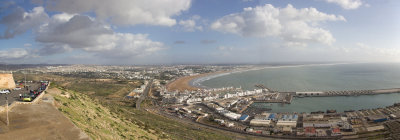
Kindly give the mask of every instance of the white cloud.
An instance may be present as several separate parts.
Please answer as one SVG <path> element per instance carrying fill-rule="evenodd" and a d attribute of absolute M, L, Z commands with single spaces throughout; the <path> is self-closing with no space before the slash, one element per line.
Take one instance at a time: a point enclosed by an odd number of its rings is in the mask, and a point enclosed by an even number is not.
<path fill-rule="evenodd" d="M 113 31 L 103 27 L 104 25 L 98 22 L 95 22 L 87 16 L 77 15 L 69 19 L 69 20 L 54 18 L 47 24 L 44 24 L 36 33 L 36 41 L 43 43 L 47 43 L 68 44 L 72 48 L 81 48 L 87 50 L 104 50 L 113 48 L 112 39 Z"/>
<path fill-rule="evenodd" d="M 186 20 L 180 20 L 178 24 L 182 27 L 179 27 L 184 31 L 189 32 L 193 32 L 197 30 L 199 31 L 203 31 L 203 27 L 202 25 L 204 25 L 206 21 L 207 20 L 203 20 L 199 15 L 195 15 Z M 199 21 L 201 25 L 200 25 L 196 24 L 199 23 Z"/>
<path fill-rule="evenodd" d="M 18 48 L 12 48 L 14 49 L 4 50 L 0 50 L 0 58 L 3 59 L 19 59 L 23 58 L 28 57 L 29 53 L 26 49 Z"/>
<path fill-rule="evenodd" d="M 43 7 L 35 7 L 31 12 L 25 12 L 22 8 L 18 8 L 10 14 L 5 16 L 0 20 L 1 24 L 5 24 L 7 28 L 4 34 L 0 36 L 0 38 L 11 38 L 18 34 L 22 34 L 28 30 L 33 29 L 36 41 L 43 47 L 38 53 L 42 55 L 49 55 L 71 51 L 77 49 L 103 57 L 132 57 L 130 58 L 152 54 L 165 48 L 163 43 L 150 40 L 147 34 L 142 34 L 122 33 L 114 32 L 108 24 L 99 21 L 92 17 L 76 14 L 61 13 L 53 15 L 50 19 Z M 16 50 L 1 51 L 1 55 L 0 58 L 21 58 L 27 55 L 27 51 L 22 49 L 14 49 Z M 28 47 L 32 45 L 27 43 L 23 46 Z"/>
<path fill-rule="evenodd" d="M 176 24 L 176 20 L 171 17 L 178 15 L 183 11 L 185 11 L 189 9 L 191 5 L 191 0 L 46 0 L 46 9 L 53 11 L 57 11 L 62 12 L 73 14 L 78 13 L 86 13 L 91 12 L 95 13 L 97 19 L 105 19 L 109 20 L 115 24 L 122 25 L 127 25 L 146 24 L 153 25 L 172 26 Z"/>
<path fill-rule="evenodd" d="M 225 57 L 231 57 L 235 52 L 234 53 L 234 48 L 230 46 L 221 46 L 217 47 L 217 49 L 219 51 L 212 52 L 211 54 L 217 57 L 222 57 L 220 56 Z"/>
<path fill-rule="evenodd" d="M 328 21 L 345 21 L 344 17 L 321 12 L 314 8 L 308 8 L 296 9 L 290 4 L 283 8 L 277 8 L 267 3 L 266 5 L 262 6 L 244 8 L 244 11 L 240 13 L 234 13 L 223 17 L 215 21 L 211 26 L 212 29 L 220 32 L 237 34 L 242 36 L 265 37 L 277 37 L 283 39 L 284 44 L 293 45 L 298 45 L 302 46 L 315 42 L 331 45 L 335 40 L 329 31 L 319 27 L 319 24 Z"/>
<path fill-rule="evenodd" d="M 33 45 L 29 43 L 26 43 L 22 46 L 27 47 L 31 47 Z"/>
<path fill-rule="evenodd" d="M 7 39 L 12 38 L 16 35 L 22 34 L 23 33 L 33 28 L 35 28 L 41 25 L 42 23 L 47 21 L 49 17 L 48 16 L 45 12 L 43 7 L 37 7 L 33 8 L 33 10 L 29 12 L 25 12 L 25 10 L 19 7 L 15 9 L 14 10 L 14 11 L 8 15 L 4 16 L 1 20 L 0 18 L 0 24 L 4 24 L 6 28 L 5 32 L 1 36 L 0 34 L 0 39 Z"/>
<path fill-rule="evenodd" d="M 333 3 L 338 5 L 342 7 L 344 9 L 350 10 L 352 9 L 356 9 L 363 5 L 367 6 L 368 8 L 369 6 L 369 4 L 364 4 L 363 1 L 359 0 L 324 0 L 329 3 Z"/>
<path fill-rule="evenodd" d="M 73 14 L 63 13 L 59 13 L 61 14 L 56 14 L 52 16 L 53 19 L 63 22 L 67 22 L 68 21 L 73 17 L 78 14 Z"/>
<path fill-rule="evenodd" d="M 133 57 L 147 55 L 151 54 L 164 48 L 163 43 L 153 41 L 148 39 L 148 35 L 144 34 L 120 33 L 114 32 L 109 26 L 97 21 L 93 18 L 86 16 L 78 15 L 70 16 L 67 14 L 62 14 L 58 15 L 54 15 L 48 24 L 44 24 L 35 32 L 36 36 L 36 40 L 44 45 L 44 47 L 41 51 L 42 54 L 48 54 L 61 53 L 75 49 L 79 49 L 103 57 Z"/>
<path fill-rule="evenodd" d="M 184 31 L 191 32 L 193 32 L 197 30 L 201 31 L 203 30 L 202 26 L 196 26 L 196 21 L 192 19 L 188 19 L 190 20 L 183 20 L 179 21 L 179 25 L 181 25 L 182 26 Z"/>
<path fill-rule="evenodd" d="M 233 47 L 221 46 L 220 45 L 217 49 L 220 51 L 232 51 L 233 49 Z"/>
<path fill-rule="evenodd" d="M 140 34 L 120 33 L 116 33 L 112 36 L 117 40 L 114 40 L 115 48 L 109 51 L 101 51 L 100 54 L 104 57 L 119 58 L 140 57 L 149 55 L 157 52 L 161 50 L 166 49 L 163 43 L 159 42 L 155 42 L 149 39 L 147 34 Z"/>

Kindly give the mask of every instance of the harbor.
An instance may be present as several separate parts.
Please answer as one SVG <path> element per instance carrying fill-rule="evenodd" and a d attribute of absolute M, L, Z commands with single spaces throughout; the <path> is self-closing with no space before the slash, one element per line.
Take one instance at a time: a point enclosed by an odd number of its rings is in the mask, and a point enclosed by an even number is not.
<path fill-rule="evenodd" d="M 352 110 L 356 110 L 378 108 L 388 106 L 397 102 L 399 102 L 400 97 L 400 93 L 389 93 L 385 94 L 374 94 L 370 95 L 350 96 L 321 96 L 305 97 L 301 98 L 297 97 L 293 97 L 293 99 L 290 104 L 277 103 L 257 102 L 253 104 L 265 104 L 260 106 L 271 109 L 270 112 L 313 112 L 331 110 L 335 110 L 338 112 L 343 112 Z M 259 107 L 257 106 L 251 106 L 254 107 Z"/>
<path fill-rule="evenodd" d="M 283 103 L 290 104 L 294 96 L 295 97 L 301 98 L 306 97 L 318 97 L 337 96 L 351 96 L 370 95 L 385 94 L 396 93 L 400 93 L 400 88 L 381 89 L 371 90 L 354 90 L 334 91 L 306 91 L 286 92 L 275 91 L 260 84 L 255 85 L 255 87 L 261 88 L 265 93 L 265 94 L 253 97 L 253 101 L 256 102 L 277 103 Z"/>
<path fill-rule="evenodd" d="M 348 75 L 337 74 L 344 77 L 332 76 L 338 78 L 333 80 L 321 77 L 322 73 L 314 77 L 307 76 L 294 80 L 292 75 L 298 72 L 287 69 L 286 73 L 274 78 L 278 72 L 280 73 L 284 68 L 277 70 L 278 71 L 268 69 L 245 72 L 239 74 L 235 73 L 209 79 L 198 83 L 206 87 L 190 91 L 168 91 L 163 94 L 163 102 L 171 108 L 166 111 L 180 118 L 189 118 L 194 120 L 198 123 L 240 133 L 277 137 L 284 136 L 331 138 L 362 136 L 365 134 L 372 133 L 376 134 L 385 133 L 386 128 L 396 130 L 398 123 L 393 121 L 399 118 L 399 110 L 400 89 L 396 81 L 389 83 L 380 81 L 388 79 L 386 77 L 396 78 L 394 75 L 385 75 L 380 79 L 374 76 L 382 73 L 369 73 L 375 80 L 360 81 L 359 75 L 355 74 L 353 69 L 346 69 L 342 71 Z M 318 67 L 313 67 L 310 71 L 316 70 Z M 325 70 L 319 66 L 320 71 Z M 303 77 L 303 73 L 299 75 Z"/>
<path fill-rule="evenodd" d="M 249 114 L 256 114 L 264 111 L 273 112 L 319 112 L 327 110 L 333 110 L 337 111 L 342 112 L 354 109 L 360 110 L 361 109 L 368 109 L 387 106 L 397 102 L 400 98 L 400 89 L 398 88 L 387 89 L 369 90 L 359 90 L 337 91 L 321 91 L 299 92 L 285 92 L 273 91 L 265 86 L 259 84 L 255 87 L 262 88 L 265 93 L 260 95 L 256 95 L 251 98 L 253 100 L 246 106 L 246 110 L 240 112 L 245 112 Z"/>

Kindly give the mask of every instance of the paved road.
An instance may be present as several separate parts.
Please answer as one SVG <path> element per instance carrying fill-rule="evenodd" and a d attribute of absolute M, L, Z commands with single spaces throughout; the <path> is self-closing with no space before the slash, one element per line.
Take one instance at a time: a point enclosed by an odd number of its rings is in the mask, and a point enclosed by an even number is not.
<path fill-rule="evenodd" d="M 9 104 L 10 104 L 15 101 L 18 101 L 19 99 L 19 94 L 25 95 L 23 94 L 29 94 L 29 90 L 35 90 L 39 88 L 40 84 L 41 83 L 30 83 L 26 85 L 30 85 L 29 89 L 27 90 L 24 88 L 20 90 L 16 90 L 14 91 L 12 90 L 10 94 L 0 94 L 0 106 L 3 105 L 7 104 L 6 103 L 5 97 L 8 97 L 8 100 Z"/>
<path fill-rule="evenodd" d="M 152 80 L 150 80 L 146 87 L 144 91 L 139 98 L 136 103 L 136 108 L 139 109 L 140 109 L 141 102 L 148 96 L 149 92 L 153 82 L 153 78 Z"/>

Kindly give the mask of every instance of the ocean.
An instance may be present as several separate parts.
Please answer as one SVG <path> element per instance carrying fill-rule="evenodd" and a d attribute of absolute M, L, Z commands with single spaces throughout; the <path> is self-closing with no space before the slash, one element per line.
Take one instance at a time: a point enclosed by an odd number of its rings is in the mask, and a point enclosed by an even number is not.
<path fill-rule="evenodd" d="M 329 91 L 377 89 L 400 88 L 400 63 L 358 63 L 354 64 L 313 65 L 298 66 L 292 67 L 271 67 L 258 70 L 239 72 L 234 73 L 202 78 L 194 81 L 197 86 L 212 88 L 226 87 L 230 86 L 237 87 L 241 87 L 246 90 L 254 90 L 256 84 L 262 84 L 273 90 L 282 91 Z M 272 112 L 301 112 L 324 111 L 328 109 L 334 109 L 338 111 L 351 110 L 368 109 L 382 107 L 391 105 L 400 101 L 400 93 L 392 93 L 394 94 L 376 95 L 367 95 L 348 97 L 339 96 L 333 97 L 315 97 L 295 98 L 291 104 L 285 105 L 272 104 L 258 105 L 256 106 L 264 106 L 272 109 Z"/>

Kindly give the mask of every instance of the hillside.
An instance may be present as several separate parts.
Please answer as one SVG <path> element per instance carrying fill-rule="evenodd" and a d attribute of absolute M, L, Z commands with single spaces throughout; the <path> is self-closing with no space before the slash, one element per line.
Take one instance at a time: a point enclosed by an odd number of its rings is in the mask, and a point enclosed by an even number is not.
<path fill-rule="evenodd" d="M 149 112 L 145 108 L 152 108 L 152 100 L 145 100 L 142 105 L 144 109 L 140 110 L 134 108 L 135 100 L 128 100 L 124 97 L 133 89 L 140 85 L 142 81 L 134 81 L 100 80 L 85 78 L 79 78 L 42 74 L 27 75 L 27 80 L 47 79 L 53 81 L 48 92 L 54 96 L 58 110 L 71 120 L 77 126 L 93 139 L 185 139 L 216 139 L 220 140 L 227 139 L 255 139 L 251 137 L 240 135 L 234 133 L 200 127 L 192 124 L 184 123 Z M 16 79 L 22 78 L 20 74 Z"/>
<path fill-rule="evenodd" d="M 51 88 L 49 93 L 53 95 L 58 109 L 60 111 L 69 118 L 70 118 L 72 122 L 80 128 L 93 139 L 157 139 L 161 136 L 156 135 L 150 128 L 146 130 L 130 120 L 126 118 L 121 117 L 117 114 L 111 112 L 110 110 L 98 103 L 98 101 L 93 100 L 86 95 L 78 93 L 71 91 L 62 90 L 57 88 Z"/>

